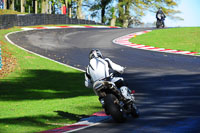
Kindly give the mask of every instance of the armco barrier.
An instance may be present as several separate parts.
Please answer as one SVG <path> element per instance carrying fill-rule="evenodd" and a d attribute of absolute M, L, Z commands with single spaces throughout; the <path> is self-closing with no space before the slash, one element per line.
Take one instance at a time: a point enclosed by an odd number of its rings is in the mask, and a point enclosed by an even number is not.
<path fill-rule="evenodd" d="M 38 25 L 55 24 L 95 24 L 93 25 L 97 24 L 104 25 L 101 23 L 97 23 L 93 21 L 78 19 L 70 18 L 65 15 L 59 14 L 20 14 L 16 15 L 0 15 L 0 29 L 5 29 L 10 28 L 16 26 L 29 26 Z"/>

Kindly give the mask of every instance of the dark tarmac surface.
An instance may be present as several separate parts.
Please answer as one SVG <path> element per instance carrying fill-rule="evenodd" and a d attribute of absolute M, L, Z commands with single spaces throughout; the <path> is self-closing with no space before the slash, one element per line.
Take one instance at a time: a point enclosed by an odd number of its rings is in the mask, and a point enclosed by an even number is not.
<path fill-rule="evenodd" d="M 121 124 L 115 124 L 112 120 L 93 127 L 87 128 L 78 132 L 90 133 L 109 132 L 109 133 L 128 132 L 145 132 L 149 133 L 164 132 L 168 133 L 175 132 L 199 132 L 200 128 L 200 61 L 200 57 L 198 57 L 161 53 L 136 49 L 131 48 L 118 45 L 112 43 L 112 40 L 118 37 L 131 33 L 146 30 L 144 29 L 92 29 L 65 29 L 43 30 L 28 31 L 12 34 L 8 36 L 10 40 L 22 47 L 29 50 L 63 63 L 83 69 L 88 65 L 88 54 L 91 49 L 96 48 L 100 49 L 105 57 L 108 57 L 118 64 L 128 67 L 124 75 L 125 78 L 129 84 L 129 87 L 136 90 L 136 101 L 141 113 L 141 117 L 137 119 L 128 118 L 126 122 Z"/>

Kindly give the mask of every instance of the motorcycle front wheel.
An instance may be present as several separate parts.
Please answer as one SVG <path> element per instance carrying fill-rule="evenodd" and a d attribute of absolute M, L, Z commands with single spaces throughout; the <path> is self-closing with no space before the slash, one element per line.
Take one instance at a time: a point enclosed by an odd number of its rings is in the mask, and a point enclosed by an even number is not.
<path fill-rule="evenodd" d="M 120 107 L 117 103 L 118 100 L 117 97 L 112 94 L 107 94 L 104 99 L 105 105 L 105 107 L 107 110 L 111 115 L 114 120 L 115 121 L 120 123 L 125 121 L 125 119 L 124 114 L 122 109 L 120 109 Z"/>

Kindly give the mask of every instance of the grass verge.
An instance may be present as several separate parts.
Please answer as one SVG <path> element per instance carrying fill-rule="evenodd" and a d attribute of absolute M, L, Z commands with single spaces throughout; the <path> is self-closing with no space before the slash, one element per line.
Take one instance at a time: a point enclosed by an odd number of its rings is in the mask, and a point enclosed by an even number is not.
<path fill-rule="evenodd" d="M 162 48 L 171 49 L 188 51 L 195 52 L 200 52 L 200 27 L 189 27 L 187 28 L 174 28 L 157 30 L 153 30 L 152 32 L 138 36 L 135 38 L 131 38 L 129 41 L 133 43 L 147 45 Z"/>
<path fill-rule="evenodd" d="M 26 14 L 28 13 L 23 13 L 11 10 L 1 9 L 0 10 L 0 15 L 11 14 Z"/>
<path fill-rule="evenodd" d="M 84 87 L 84 74 L 81 72 L 62 65 L 58 64 L 54 62 L 37 56 L 24 51 L 8 43 L 4 37 L 7 33 L 20 30 L 21 29 L 16 27 L 10 29 L 4 30 L 0 30 L 0 38 L 3 58 L 4 62 L 3 67 L 4 68 L 6 64 L 10 66 L 9 73 L 5 70 L 4 71 L 5 73 L 0 80 L 0 132 L 6 133 L 15 132 L 15 133 L 20 132 L 37 132 L 54 128 L 62 126 L 68 124 L 76 122 L 81 118 L 86 117 L 97 111 L 101 110 L 101 106 L 98 101 L 92 90 Z"/>

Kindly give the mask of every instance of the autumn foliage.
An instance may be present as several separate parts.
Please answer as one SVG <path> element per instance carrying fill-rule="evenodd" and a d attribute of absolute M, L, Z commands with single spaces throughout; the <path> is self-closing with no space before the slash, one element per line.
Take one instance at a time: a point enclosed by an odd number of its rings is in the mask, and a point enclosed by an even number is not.
<path fill-rule="evenodd" d="M 2 58 L 2 63 L 3 65 L 1 70 L 0 71 L 0 80 L 3 76 L 4 77 L 8 74 L 14 70 L 17 63 L 16 59 L 12 54 L 10 50 L 8 49 L 6 45 L 8 45 L 2 41 L 0 41 L 0 43 L 2 51 L 2 56 L 1 54 Z"/>

